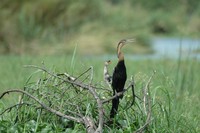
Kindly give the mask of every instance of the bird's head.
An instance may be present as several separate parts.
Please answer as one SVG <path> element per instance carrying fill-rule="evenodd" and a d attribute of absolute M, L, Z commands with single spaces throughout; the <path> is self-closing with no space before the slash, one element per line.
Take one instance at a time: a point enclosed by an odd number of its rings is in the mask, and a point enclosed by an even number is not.
<path fill-rule="evenodd" d="M 110 63 L 111 65 L 111 60 L 107 60 L 109 61 L 105 61 L 105 64 L 107 67 Z"/>
<path fill-rule="evenodd" d="M 130 43 L 135 41 L 135 39 L 121 39 L 123 40 L 119 41 L 117 48 L 118 59 L 121 54 L 121 49 L 125 44 Z"/>

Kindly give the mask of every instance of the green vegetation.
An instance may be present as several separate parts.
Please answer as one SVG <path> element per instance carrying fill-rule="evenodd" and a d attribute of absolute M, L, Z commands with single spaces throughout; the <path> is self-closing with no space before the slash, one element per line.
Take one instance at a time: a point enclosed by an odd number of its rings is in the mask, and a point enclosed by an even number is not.
<path fill-rule="evenodd" d="M 136 87 L 135 91 L 138 96 L 142 96 L 142 87 L 146 82 L 152 73 L 153 69 L 157 71 L 155 76 L 150 84 L 150 88 L 152 100 L 152 119 L 147 132 L 188 132 L 197 133 L 200 131 L 199 122 L 200 117 L 199 112 L 200 106 L 199 102 L 200 98 L 199 88 L 200 84 L 199 82 L 200 78 L 199 74 L 196 74 L 199 70 L 200 63 L 194 59 L 192 60 L 179 60 L 177 61 L 165 59 L 161 60 L 149 60 L 135 61 L 130 59 L 126 61 L 128 72 L 128 77 L 134 76 Z M 34 85 L 42 75 L 38 74 L 38 70 L 23 68 L 23 65 L 32 64 L 45 64 L 46 68 L 59 73 L 67 72 L 74 75 L 78 75 L 91 66 L 94 68 L 94 84 L 103 81 L 102 73 L 104 59 L 88 58 L 78 56 L 60 57 L 53 56 L 45 57 L 38 56 L 34 57 L 14 56 L 1 56 L 1 60 L 0 67 L 1 67 L 0 74 L 1 79 L 0 86 L 1 84 L 0 94 L 8 88 L 23 88 L 28 78 L 32 74 L 36 75 L 29 83 L 29 85 Z M 59 119 L 53 115 L 53 116 L 33 110 L 25 107 L 21 114 L 25 118 L 15 124 L 14 119 L 16 115 L 15 109 L 10 112 L 0 116 L 0 132 L 12 132 L 16 131 L 21 132 L 76 132 L 85 132 L 85 128 L 83 125 Z M 123 105 L 126 105 L 126 100 L 130 95 L 126 93 L 124 98 L 121 103 L 121 107 L 119 109 L 119 115 L 115 118 L 118 120 L 122 127 L 118 129 L 114 126 L 106 126 L 104 129 L 105 132 L 132 132 L 143 124 L 145 120 L 137 106 L 133 106 L 131 110 L 123 110 Z M 18 95 L 11 93 L 0 100 L 0 111 L 1 111 L 10 105 L 12 105 L 18 101 Z M 114 60 L 110 67 L 111 71 L 116 62 Z M 91 103 L 90 109 L 95 108 Z M 105 110 L 106 114 L 109 113 L 109 109 Z"/>
<path fill-rule="evenodd" d="M 45 55 L 69 53 L 70 54 L 75 44 L 78 44 L 80 49 L 80 53 L 87 54 L 99 54 L 104 52 L 113 51 L 111 48 L 115 45 L 117 41 L 123 38 L 136 38 L 138 45 L 130 51 L 139 52 L 152 52 L 149 48 L 150 38 L 155 35 L 176 36 L 180 37 L 181 36 L 199 37 L 200 29 L 200 2 L 197 0 L 171 0 L 167 1 L 161 0 L 153 0 L 149 1 L 143 0 L 138 1 L 136 0 L 108 0 L 94 1 L 86 0 L 84 1 L 80 0 L 76 1 L 68 0 L 17 0 L 14 1 L 10 0 L 1 0 L 0 11 L 0 53 L 29 54 L 40 54 Z"/>
<path fill-rule="evenodd" d="M 92 65 L 94 70 L 93 77 L 93 84 L 103 84 L 103 66 L 107 56 L 100 57 L 99 54 L 106 53 L 111 54 L 115 52 L 116 43 L 121 39 L 126 38 L 137 38 L 134 47 L 122 49 L 128 53 L 151 53 L 151 38 L 157 36 L 170 36 L 199 38 L 200 29 L 200 0 L 153 0 L 149 1 L 145 0 L 94 0 L 96 1 L 87 0 L 1 0 L 0 9 L 0 80 L 0 94 L 9 89 L 23 89 L 27 84 L 30 88 L 34 88 L 39 79 L 48 76 L 34 69 L 25 68 L 22 66 L 31 64 L 45 67 L 55 73 L 62 73 L 66 72 L 74 76 L 80 75 L 84 71 Z M 150 92 L 152 103 L 152 118 L 146 132 L 187 132 L 196 133 L 200 132 L 199 114 L 200 106 L 200 94 L 199 90 L 200 82 L 200 77 L 198 73 L 200 66 L 200 61 L 195 59 L 173 60 L 166 59 L 156 60 L 133 60 L 129 58 L 126 60 L 128 79 L 133 75 L 136 85 L 135 91 L 138 97 L 142 97 L 142 88 L 151 75 L 153 70 L 157 71 L 150 85 Z M 85 132 L 84 125 L 69 121 L 39 110 L 29 109 L 26 106 L 21 109 L 20 121 L 14 122 L 17 114 L 15 108 L 0 116 L 0 132 L 4 133 L 21 132 L 53 132 Z M 137 99 L 137 104 L 127 111 L 123 109 L 130 97 L 129 91 L 121 102 L 116 120 L 120 123 L 120 129 L 117 125 L 107 126 L 103 127 L 105 132 L 133 132 L 145 123 L 146 117 L 140 109 L 142 104 Z M 16 93 L 12 93 L 4 96 L 0 101 L 0 114 L 5 108 L 15 104 L 18 100 L 20 95 Z M 96 115 L 96 107 L 93 103 L 87 108 L 90 115 Z M 111 72 L 117 62 L 112 59 L 112 63 L 109 67 Z M 108 116 L 111 106 L 107 106 L 105 110 L 105 115 Z M 199 49 L 192 51 L 198 53 Z M 54 84 L 58 81 L 52 80 Z M 90 55 L 96 55 L 91 58 Z M 107 93 L 104 97 L 108 97 Z M 88 100 L 86 96 L 84 100 Z M 74 46 L 76 47 L 73 53 Z"/>

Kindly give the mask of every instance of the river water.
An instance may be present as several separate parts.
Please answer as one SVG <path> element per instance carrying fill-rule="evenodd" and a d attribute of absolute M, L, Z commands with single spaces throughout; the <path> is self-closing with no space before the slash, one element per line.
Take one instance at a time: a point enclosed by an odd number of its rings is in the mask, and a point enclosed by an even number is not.
<path fill-rule="evenodd" d="M 180 56 L 184 58 L 189 57 L 195 57 L 200 59 L 200 53 L 195 52 L 195 50 L 200 50 L 200 39 L 192 39 L 186 38 L 182 39 L 174 38 L 154 38 L 152 42 L 152 46 L 156 54 L 154 55 L 163 57 L 161 56 L 172 58 L 179 58 Z"/>
<path fill-rule="evenodd" d="M 197 50 L 199 50 L 200 51 L 200 39 L 192 39 L 186 38 L 182 39 L 178 38 L 153 38 L 152 41 L 152 45 L 151 43 L 152 48 L 154 51 L 155 52 L 151 54 L 139 55 L 128 55 L 128 58 L 135 59 L 161 59 L 165 58 L 176 59 L 182 58 L 180 59 L 191 58 L 198 58 L 196 59 L 200 60 L 200 52 L 194 52 Z"/>

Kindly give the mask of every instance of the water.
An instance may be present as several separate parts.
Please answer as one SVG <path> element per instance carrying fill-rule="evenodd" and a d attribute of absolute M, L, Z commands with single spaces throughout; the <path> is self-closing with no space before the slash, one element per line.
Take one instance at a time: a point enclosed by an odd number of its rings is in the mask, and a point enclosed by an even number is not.
<path fill-rule="evenodd" d="M 155 52 L 154 56 L 162 56 L 170 58 L 179 58 L 180 56 L 184 58 L 189 57 L 196 57 L 200 59 L 200 53 L 195 53 L 195 50 L 200 49 L 200 39 L 190 39 L 186 38 L 182 39 L 174 38 L 154 38 L 153 41 L 152 46 Z"/>

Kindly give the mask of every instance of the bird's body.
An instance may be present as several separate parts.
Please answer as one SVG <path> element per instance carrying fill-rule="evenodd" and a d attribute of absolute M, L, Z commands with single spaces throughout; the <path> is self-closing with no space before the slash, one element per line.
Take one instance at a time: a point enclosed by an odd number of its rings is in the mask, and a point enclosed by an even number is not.
<path fill-rule="evenodd" d="M 118 43 L 117 50 L 118 62 L 114 70 L 112 78 L 112 82 L 113 96 L 117 93 L 124 91 L 124 88 L 127 77 L 126 68 L 124 58 L 123 52 L 122 54 L 121 49 L 127 42 L 131 42 L 134 40 L 126 40 L 124 39 L 122 40 Z M 119 96 L 121 97 L 117 97 L 112 100 L 112 106 L 110 114 L 110 118 L 114 118 L 114 117 L 116 114 L 118 109 L 119 103 L 119 98 L 123 98 L 123 95 Z"/>
<path fill-rule="evenodd" d="M 114 96 L 116 92 L 119 93 L 117 92 L 122 92 L 124 89 L 124 87 L 127 77 L 125 63 L 124 61 L 119 61 L 117 65 L 114 70 L 112 80 L 113 96 Z M 112 108 L 110 114 L 110 118 L 114 118 L 114 117 L 116 114 L 118 109 L 119 103 L 119 98 L 123 98 L 123 94 L 119 97 L 117 97 L 112 100 Z"/>
<path fill-rule="evenodd" d="M 112 85 L 114 95 L 116 90 L 117 94 L 118 92 L 122 92 L 124 89 L 124 87 L 127 77 L 125 62 L 123 59 L 121 62 L 120 60 L 114 70 L 112 78 Z M 121 98 L 124 96 L 119 97 Z"/>

